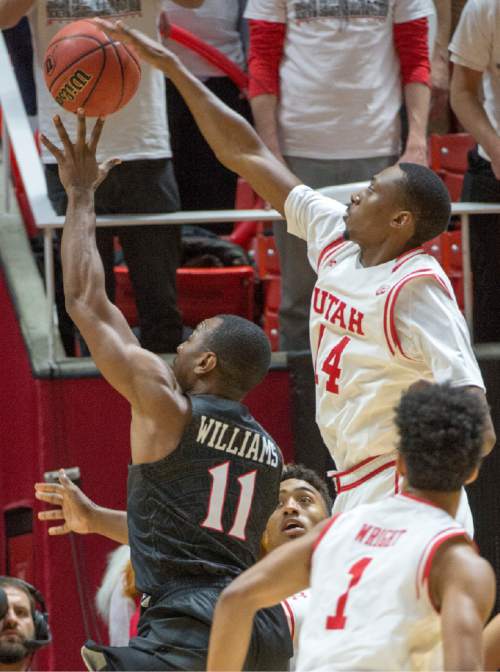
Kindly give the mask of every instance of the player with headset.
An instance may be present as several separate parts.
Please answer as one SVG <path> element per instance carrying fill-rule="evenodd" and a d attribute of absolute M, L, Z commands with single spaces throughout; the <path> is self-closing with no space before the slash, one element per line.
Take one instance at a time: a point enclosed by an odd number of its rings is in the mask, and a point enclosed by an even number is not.
<path fill-rule="evenodd" d="M 14 577 L 0 576 L 0 670 L 29 670 L 34 652 L 51 641 L 51 636 L 44 598 L 36 588 L 24 580 Z"/>

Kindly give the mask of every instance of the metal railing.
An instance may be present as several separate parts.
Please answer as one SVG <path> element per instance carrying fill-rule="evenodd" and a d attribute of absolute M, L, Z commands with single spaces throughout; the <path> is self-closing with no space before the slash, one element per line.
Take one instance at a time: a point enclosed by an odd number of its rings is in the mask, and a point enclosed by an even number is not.
<path fill-rule="evenodd" d="M 44 245 L 44 262 L 49 330 L 48 339 L 48 358 L 51 363 L 55 361 L 54 337 L 55 321 L 55 299 L 53 243 L 54 230 L 63 226 L 64 217 L 57 216 L 48 197 L 43 167 L 37 150 L 32 131 L 22 100 L 3 36 L 0 31 L 0 104 L 3 116 L 2 145 L 4 200 L 6 212 L 12 209 L 9 151 L 12 144 L 36 227 L 43 231 Z M 151 215 L 121 215 L 97 217 L 97 226 L 160 225 L 207 224 L 219 222 L 260 221 L 268 222 L 282 221 L 282 217 L 276 210 L 260 209 L 247 210 L 189 211 Z M 472 331 L 472 279 L 470 266 L 469 217 L 474 214 L 495 214 L 500 212 L 500 204 L 468 203 L 453 203 L 452 214 L 460 217 L 462 228 L 462 254 L 463 260 L 465 318 Z M 366 186 L 367 181 L 322 188 L 323 193 L 343 203 L 348 203 L 353 192 Z"/>

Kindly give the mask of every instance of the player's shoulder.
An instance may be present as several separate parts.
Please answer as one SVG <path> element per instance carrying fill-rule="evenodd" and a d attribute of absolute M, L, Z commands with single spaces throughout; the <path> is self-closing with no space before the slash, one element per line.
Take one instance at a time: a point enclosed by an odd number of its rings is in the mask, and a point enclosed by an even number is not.
<path fill-rule="evenodd" d="M 407 294 L 409 290 L 420 292 L 426 292 L 429 288 L 438 290 L 449 298 L 453 297 L 453 291 L 446 273 L 437 259 L 422 248 L 417 248 L 406 253 L 395 259 L 387 279 L 391 289 L 390 294 L 396 297 L 402 293 Z"/>

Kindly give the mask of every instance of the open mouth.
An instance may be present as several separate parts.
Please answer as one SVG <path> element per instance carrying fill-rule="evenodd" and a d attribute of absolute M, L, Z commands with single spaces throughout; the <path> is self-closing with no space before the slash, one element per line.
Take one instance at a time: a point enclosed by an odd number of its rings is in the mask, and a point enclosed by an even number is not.
<path fill-rule="evenodd" d="M 297 536 L 304 533 L 305 529 L 303 524 L 297 520 L 292 519 L 287 521 L 286 521 L 282 527 L 282 531 L 285 535 L 290 536 Z"/>

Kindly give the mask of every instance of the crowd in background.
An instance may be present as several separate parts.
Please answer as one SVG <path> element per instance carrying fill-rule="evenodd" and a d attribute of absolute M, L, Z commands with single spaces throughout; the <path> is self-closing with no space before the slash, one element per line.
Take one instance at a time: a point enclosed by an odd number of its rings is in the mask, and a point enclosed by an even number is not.
<path fill-rule="evenodd" d="M 462 200 L 498 202 L 496 155 L 490 159 L 483 134 L 495 145 L 498 97 L 496 73 L 490 65 L 499 37 L 495 34 L 494 1 L 470 0 L 459 27 L 464 0 L 396 0 L 392 2 L 298 3 L 283 0 L 193 1 L 165 0 L 147 4 L 138 26 L 154 37 L 160 28 L 163 38 L 188 68 L 228 105 L 250 120 L 271 150 L 307 184 L 316 188 L 369 179 L 378 171 L 400 160 L 427 164 L 427 130 L 443 133 L 467 130 L 481 145 L 471 153 Z M 170 212 L 175 210 L 230 209 L 235 203 L 236 177 L 216 160 L 175 88 L 158 73 L 143 77 L 138 95 L 120 115 L 120 124 L 108 126 L 101 149 L 102 156 L 117 155 L 124 161 L 97 195 L 97 214 Z M 106 288 L 111 299 L 115 297 L 116 238 L 120 241 L 136 298 L 141 344 L 156 352 L 173 352 L 183 337 L 182 317 L 176 303 L 175 272 L 183 260 L 180 228 L 156 226 L 98 230 L 98 244 L 106 271 Z M 59 110 L 46 91 L 38 64 L 58 25 L 57 20 L 93 15 L 88 3 L 72 3 L 71 13 L 64 3 L 36 2 L 27 18 L 21 8 L 9 22 L 0 2 L 0 25 L 18 24 L 3 30 L 32 124 L 51 136 L 51 116 Z M 278 223 L 273 227 L 281 269 L 280 344 L 282 350 L 308 350 L 307 317 L 315 276 L 306 261 L 305 245 Z M 473 223 L 471 236 L 474 279 L 475 341 L 499 341 L 500 317 L 488 314 L 488 306 L 499 301 L 495 251 L 499 250 L 499 233 L 490 216 L 479 216 Z M 198 54 L 168 38 L 169 23 L 181 27 L 216 49 L 250 76 L 248 91 L 241 91 L 228 75 Z M 448 46 L 453 35 L 451 61 L 469 76 L 467 87 L 478 99 L 476 113 L 467 111 L 468 102 L 457 91 L 449 106 L 450 67 Z M 42 149 L 49 196 L 58 215 L 65 212 L 66 202 L 52 158 Z M 68 354 L 75 353 L 74 328 L 65 311 L 60 285 L 57 298 L 61 336 Z M 233 225 L 216 223 L 201 235 L 229 235 Z M 481 81 L 484 74 L 487 119 L 481 117 Z M 45 11 L 55 13 L 49 28 L 44 27 Z M 328 19 L 340 19 L 344 27 L 338 31 Z M 465 87 L 463 77 L 454 89 Z"/>

